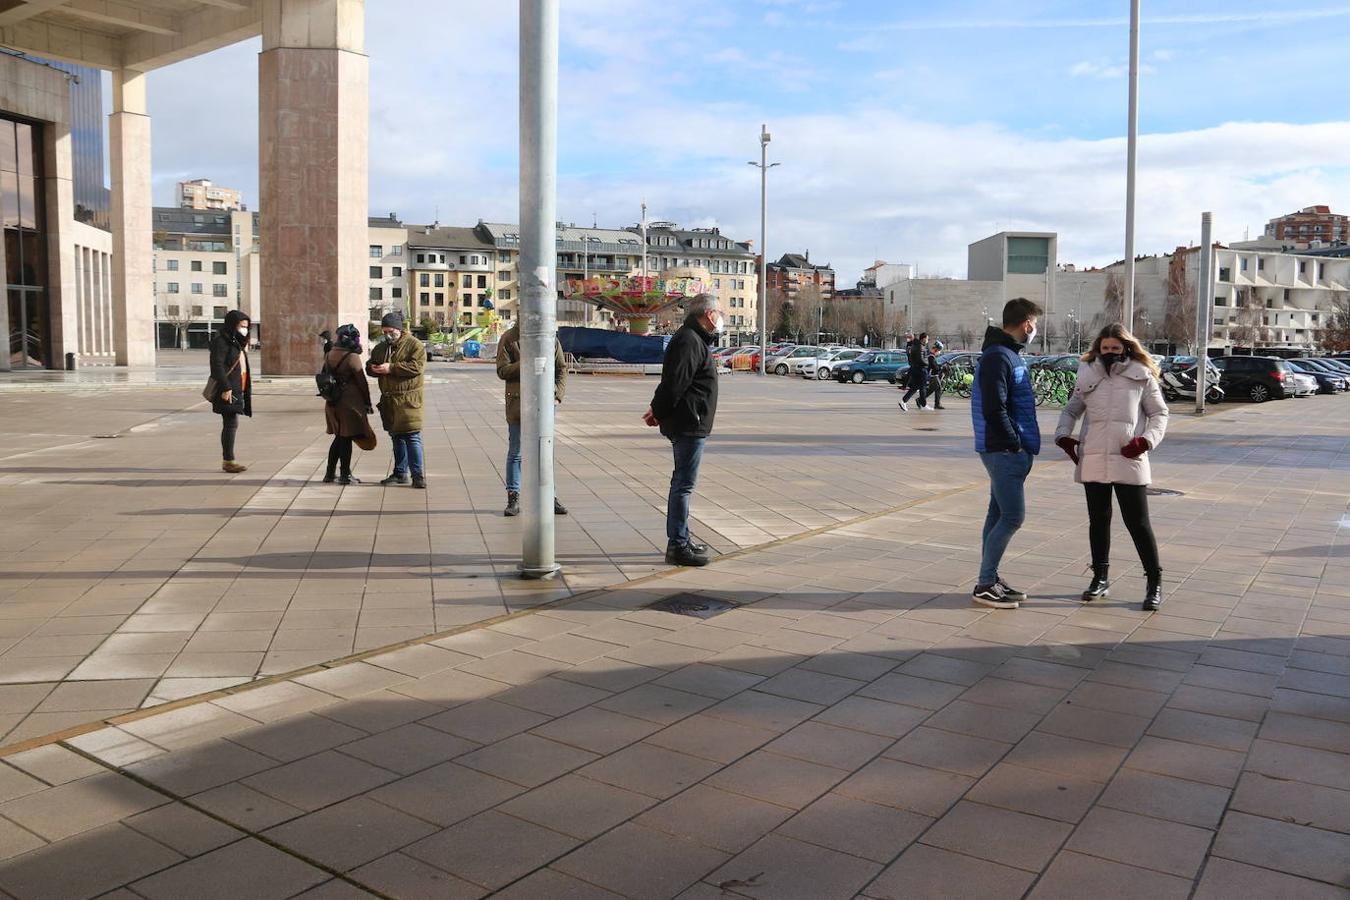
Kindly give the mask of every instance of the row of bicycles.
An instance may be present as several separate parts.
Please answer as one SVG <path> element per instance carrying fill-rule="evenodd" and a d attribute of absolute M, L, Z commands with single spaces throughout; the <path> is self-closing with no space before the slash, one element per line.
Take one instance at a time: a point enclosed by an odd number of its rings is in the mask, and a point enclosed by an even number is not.
<path fill-rule="evenodd" d="M 1073 370 L 1032 365 L 1029 369 L 1036 405 L 1062 406 L 1068 403 L 1075 386 L 1076 374 Z M 943 392 L 967 399 L 971 397 L 974 374 L 972 365 L 954 363 L 945 366 L 940 375 Z"/>

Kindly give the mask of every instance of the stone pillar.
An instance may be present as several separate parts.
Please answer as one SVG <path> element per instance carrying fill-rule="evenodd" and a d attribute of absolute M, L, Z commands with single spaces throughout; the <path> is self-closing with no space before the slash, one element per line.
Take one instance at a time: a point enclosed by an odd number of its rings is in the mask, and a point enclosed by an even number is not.
<path fill-rule="evenodd" d="M 113 71 L 113 112 L 110 117 L 111 213 L 113 242 L 112 267 L 113 321 L 115 364 L 123 366 L 151 366 L 155 365 L 151 169 L 151 132 L 146 103 L 146 75 L 141 72 L 122 69 Z"/>
<path fill-rule="evenodd" d="M 68 116 L 66 121 L 56 122 L 46 125 L 47 135 L 44 141 L 44 185 L 49 283 L 46 289 L 50 335 L 46 365 L 48 369 L 63 370 L 67 353 L 79 354 L 78 329 L 78 306 L 80 293 L 77 287 L 76 246 L 74 242 L 74 208 L 72 170 L 72 143 Z"/>
<path fill-rule="evenodd" d="M 364 53 L 364 0 L 263 0 L 263 47 L 259 62 L 260 233 L 261 269 L 259 308 L 264 372 L 282 375 L 311 374 L 318 364 L 317 333 L 351 322 L 363 331 L 368 317 L 368 60 Z"/>

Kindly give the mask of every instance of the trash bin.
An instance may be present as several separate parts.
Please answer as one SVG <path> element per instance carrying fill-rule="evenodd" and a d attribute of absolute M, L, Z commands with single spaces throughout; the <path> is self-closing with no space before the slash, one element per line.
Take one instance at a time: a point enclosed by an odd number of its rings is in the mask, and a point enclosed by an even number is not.
<path fill-rule="evenodd" d="M 465 358 L 475 359 L 479 358 L 481 351 L 481 343 L 476 340 L 469 340 L 464 342 L 463 347 L 463 351 Z"/>
<path fill-rule="evenodd" d="M 68 371 L 74 371 L 76 368 L 76 354 L 72 352 L 65 353 L 65 369 Z"/>

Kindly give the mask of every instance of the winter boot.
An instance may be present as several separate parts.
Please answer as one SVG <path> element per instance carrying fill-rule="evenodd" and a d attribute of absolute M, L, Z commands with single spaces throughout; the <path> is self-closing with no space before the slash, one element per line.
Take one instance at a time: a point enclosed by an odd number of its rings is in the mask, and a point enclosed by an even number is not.
<path fill-rule="evenodd" d="M 507 500 L 507 505 L 502 515 L 508 517 L 514 517 L 519 515 L 521 511 L 519 504 L 519 491 L 508 491 Z"/>
<path fill-rule="evenodd" d="M 1109 596 L 1108 564 L 1093 565 L 1093 577 L 1089 587 L 1081 594 L 1081 600 L 1087 602 Z"/>
<path fill-rule="evenodd" d="M 1162 571 L 1146 572 L 1146 594 L 1142 606 L 1143 611 L 1156 611 L 1161 605 L 1163 601 L 1161 587 Z"/>

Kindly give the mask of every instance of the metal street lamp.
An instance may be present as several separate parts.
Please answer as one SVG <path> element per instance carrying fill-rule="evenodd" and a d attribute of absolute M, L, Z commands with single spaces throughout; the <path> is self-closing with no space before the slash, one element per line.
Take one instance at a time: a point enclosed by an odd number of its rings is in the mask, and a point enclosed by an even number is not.
<path fill-rule="evenodd" d="M 1126 233 L 1123 312 L 1122 321 L 1128 324 L 1133 322 L 1135 275 L 1134 252 L 1135 226 L 1135 200 L 1138 118 L 1139 34 L 1140 12 L 1140 0 L 1131 0 L 1131 12 L 1129 42 L 1129 74 L 1127 142 L 1126 220 L 1125 227 Z"/>
<path fill-rule="evenodd" d="M 759 138 L 761 147 L 761 159 L 758 163 L 751 161 L 747 164 L 758 167 L 761 173 L 761 237 L 760 252 L 761 260 L 759 278 L 760 346 L 760 375 L 766 374 L 767 345 L 767 333 L 768 329 L 766 296 L 767 290 L 766 211 L 767 171 L 780 163 L 767 164 L 767 145 L 772 138 L 767 131 L 766 124 L 762 124 Z"/>

